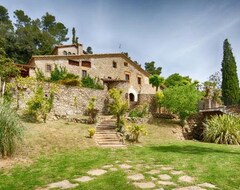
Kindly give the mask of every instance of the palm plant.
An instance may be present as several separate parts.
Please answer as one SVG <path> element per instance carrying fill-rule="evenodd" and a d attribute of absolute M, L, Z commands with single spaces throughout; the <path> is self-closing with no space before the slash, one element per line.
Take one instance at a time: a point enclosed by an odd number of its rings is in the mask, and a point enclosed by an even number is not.
<path fill-rule="evenodd" d="M 204 140 L 208 142 L 212 142 L 220 144 L 232 144 L 239 145 L 240 143 L 240 118 L 236 117 L 232 115 L 223 115 L 219 116 L 215 116 L 213 117 L 205 123 L 204 122 L 205 129 L 203 133 L 204 139 Z"/>

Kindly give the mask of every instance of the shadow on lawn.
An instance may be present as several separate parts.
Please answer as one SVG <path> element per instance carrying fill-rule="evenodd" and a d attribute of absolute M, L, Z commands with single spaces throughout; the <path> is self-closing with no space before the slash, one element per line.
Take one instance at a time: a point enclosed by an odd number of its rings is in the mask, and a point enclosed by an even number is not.
<path fill-rule="evenodd" d="M 212 147 L 210 148 L 206 147 L 202 147 L 191 145 L 170 145 L 166 146 L 157 146 L 151 147 L 150 146 L 151 150 L 156 151 L 169 153 L 173 152 L 171 153 L 188 154 L 197 154 L 201 155 L 205 154 L 214 153 L 229 154 L 240 155 L 240 151 L 234 151 L 228 150 L 221 148 L 223 149 Z"/>

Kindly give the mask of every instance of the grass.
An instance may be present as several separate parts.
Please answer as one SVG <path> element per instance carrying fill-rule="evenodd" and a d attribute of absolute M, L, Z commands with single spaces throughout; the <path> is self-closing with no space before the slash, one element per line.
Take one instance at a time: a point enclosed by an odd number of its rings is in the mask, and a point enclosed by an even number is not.
<path fill-rule="evenodd" d="M 196 179 L 196 183 L 201 183 L 206 182 L 216 184 L 220 189 L 229 190 L 240 189 L 240 178 L 239 174 L 240 166 L 240 150 L 238 146 L 232 146 L 220 145 L 188 141 L 181 141 L 174 138 L 172 134 L 170 140 L 168 140 L 170 132 L 176 126 L 163 122 L 160 127 L 153 125 L 147 125 L 149 130 L 149 135 L 140 139 L 142 141 L 141 146 L 135 145 L 131 145 L 126 149 L 104 149 L 95 147 L 92 139 L 86 138 L 88 125 L 74 124 L 66 124 L 62 121 L 58 122 L 52 122 L 48 124 L 40 124 L 36 125 L 30 124 L 25 128 L 29 129 L 25 143 L 32 143 L 28 151 L 33 162 L 28 165 L 17 165 L 11 168 L 0 170 L 0 189 L 19 189 L 24 190 L 35 189 L 38 187 L 43 187 L 49 183 L 59 181 L 66 179 L 70 180 L 85 175 L 88 170 L 99 168 L 107 164 L 114 164 L 117 159 L 120 163 L 124 163 L 128 160 L 132 161 L 130 165 L 136 165 L 140 163 L 151 166 L 155 166 L 161 164 L 172 166 L 178 170 L 182 170 Z M 109 172 L 92 181 L 79 185 L 76 189 L 100 189 L 133 190 L 138 188 L 129 183 L 123 170 L 119 170 L 116 172 Z M 146 171 L 146 168 L 142 168 L 142 172 Z M 26 151 L 22 151 L 21 154 L 26 154 Z M 171 189 L 169 186 L 163 189 Z"/>

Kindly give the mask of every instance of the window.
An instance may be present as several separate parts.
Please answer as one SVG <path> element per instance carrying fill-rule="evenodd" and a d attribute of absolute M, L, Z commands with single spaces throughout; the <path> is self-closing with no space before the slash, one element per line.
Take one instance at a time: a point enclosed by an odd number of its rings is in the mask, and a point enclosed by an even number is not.
<path fill-rule="evenodd" d="M 141 84 L 141 77 L 137 77 L 138 83 L 140 86 Z"/>
<path fill-rule="evenodd" d="M 63 51 L 63 55 L 67 55 L 67 52 L 65 51 Z"/>
<path fill-rule="evenodd" d="M 124 62 L 124 66 L 126 66 L 127 68 L 128 64 L 127 62 L 126 62 Z"/>
<path fill-rule="evenodd" d="M 114 60 L 113 63 L 113 68 L 117 68 L 117 64 Z"/>
<path fill-rule="evenodd" d="M 71 52 L 68 52 L 68 55 L 71 55 Z"/>
<path fill-rule="evenodd" d="M 125 74 L 125 80 L 129 81 L 130 79 L 130 75 L 129 74 Z"/>
<path fill-rule="evenodd" d="M 112 79 L 112 77 L 108 77 L 108 79 Z"/>
<path fill-rule="evenodd" d="M 49 64 L 47 64 L 46 67 L 46 72 L 51 72 L 52 70 L 52 66 Z"/>
<path fill-rule="evenodd" d="M 88 67 L 91 68 L 91 62 L 89 61 L 82 61 L 82 64 L 80 64 L 84 67 Z"/>
<path fill-rule="evenodd" d="M 72 60 L 68 60 L 69 65 L 79 66 L 79 62 L 77 61 Z"/>
<path fill-rule="evenodd" d="M 87 75 L 87 71 L 86 70 L 82 70 L 82 77 L 86 77 Z"/>

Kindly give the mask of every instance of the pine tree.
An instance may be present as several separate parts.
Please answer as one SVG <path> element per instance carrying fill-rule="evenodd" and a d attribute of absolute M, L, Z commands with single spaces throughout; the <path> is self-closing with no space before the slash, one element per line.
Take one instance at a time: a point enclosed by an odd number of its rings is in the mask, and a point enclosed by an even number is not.
<path fill-rule="evenodd" d="M 222 72 L 222 93 L 223 101 L 225 105 L 233 105 L 238 103 L 239 97 L 239 82 L 237 72 L 237 68 L 234 56 L 233 55 L 231 46 L 227 39 L 225 39 L 223 47 L 223 51 Z"/>

